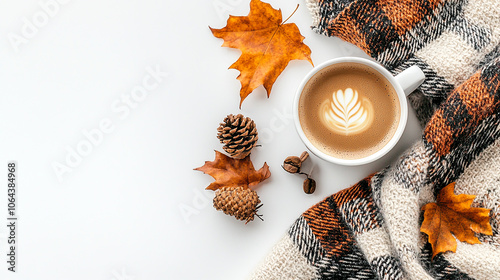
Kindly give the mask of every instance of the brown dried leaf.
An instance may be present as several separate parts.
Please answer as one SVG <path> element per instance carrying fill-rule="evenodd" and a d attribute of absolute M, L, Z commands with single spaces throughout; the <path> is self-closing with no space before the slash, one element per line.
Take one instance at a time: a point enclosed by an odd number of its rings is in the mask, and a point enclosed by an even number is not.
<path fill-rule="evenodd" d="M 270 95 L 271 89 L 277 78 L 286 67 L 291 60 L 306 60 L 313 64 L 310 56 L 311 54 L 309 47 L 302 42 L 304 38 L 301 34 L 296 24 L 292 23 L 285 24 L 282 20 L 281 10 L 274 9 L 270 4 L 261 2 L 260 0 L 252 0 L 250 4 L 250 13 L 246 16 L 230 16 L 225 27 L 221 29 L 216 29 L 210 28 L 214 36 L 224 40 L 223 47 L 237 48 L 242 51 L 240 58 L 230 66 L 230 69 L 235 69 L 240 71 L 240 75 L 236 78 L 241 81 L 240 100 L 240 108 L 243 101 L 254 89 L 261 85 L 266 89 L 268 98 Z"/>
<path fill-rule="evenodd" d="M 481 243 L 474 233 L 480 233 L 488 235 L 492 235 L 492 231 L 489 214 L 491 210 L 483 208 L 472 208 L 471 205 L 475 197 L 474 195 L 454 195 L 454 189 L 455 183 L 451 183 L 441 190 L 438 195 L 436 203 L 429 203 L 423 206 L 424 218 L 420 230 L 428 235 L 428 239 L 432 246 L 433 253 L 433 257 L 439 253 L 449 251 L 456 252 L 457 243 L 453 235 L 460 241 L 472 244 Z"/>
<path fill-rule="evenodd" d="M 271 174 L 267 163 L 264 163 L 263 167 L 256 171 L 251 161 L 249 155 L 242 159 L 235 159 L 227 156 L 215 150 L 216 155 L 215 160 L 211 162 L 207 160 L 203 166 L 193 169 L 196 170 L 201 171 L 213 177 L 216 181 L 210 184 L 206 189 L 212 190 L 216 190 L 222 187 L 235 187 L 242 186 L 245 188 L 251 187 L 261 182 L 270 177 Z"/>

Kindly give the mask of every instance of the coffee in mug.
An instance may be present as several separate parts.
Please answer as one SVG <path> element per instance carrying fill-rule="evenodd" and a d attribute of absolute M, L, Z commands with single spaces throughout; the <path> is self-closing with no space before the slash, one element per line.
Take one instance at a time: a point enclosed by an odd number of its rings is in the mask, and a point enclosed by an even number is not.
<path fill-rule="evenodd" d="M 415 65 L 408 68 L 395 76 L 378 63 L 367 59 L 355 57 L 340 57 L 325 62 L 317 66 L 306 75 L 297 90 L 293 107 L 294 123 L 300 138 L 311 152 L 321 158 L 330 162 L 343 165 L 359 165 L 369 163 L 380 158 L 392 149 L 399 140 L 405 128 L 408 116 L 408 109 L 406 96 L 418 87 L 424 80 L 425 76 L 421 69 Z"/>
<path fill-rule="evenodd" d="M 369 66 L 359 63 L 345 62 L 331 65 L 322 69 L 311 77 L 302 90 L 298 106 L 300 124 L 306 136 L 314 146 L 324 153 L 333 157 L 350 160 L 363 158 L 373 154 L 378 151 L 388 143 L 394 135 L 398 127 L 401 113 L 397 92 L 388 80 L 380 73 Z"/>

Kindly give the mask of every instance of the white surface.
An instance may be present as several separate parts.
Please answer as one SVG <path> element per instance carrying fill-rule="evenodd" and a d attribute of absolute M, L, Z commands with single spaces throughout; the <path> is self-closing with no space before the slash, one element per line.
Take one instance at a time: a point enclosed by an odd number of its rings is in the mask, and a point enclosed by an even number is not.
<path fill-rule="evenodd" d="M 412 109 L 406 130 L 400 142 L 392 152 L 374 163 L 359 167 L 340 167 L 312 156 L 310 160 L 315 166 L 312 176 L 318 183 L 317 193 L 307 196 L 302 191 L 303 178 L 286 173 L 279 167 L 286 156 L 300 154 L 305 148 L 295 131 L 291 117 L 291 110 L 295 89 L 312 66 L 307 61 L 292 61 L 277 80 L 268 100 L 262 87 L 254 91 L 238 110 L 239 90 L 238 71 L 226 69 L 239 57 L 240 51 L 221 47 L 222 40 L 213 37 L 208 27 L 223 28 L 229 14 L 246 15 L 249 10 L 249 0 L 204 0 L 186 1 L 126 0 L 68 0 L 44 20 L 42 4 L 50 0 L 14 1 L 0 0 L 0 105 L 0 178 L 6 178 L 8 160 L 18 162 L 18 244 L 16 273 L 7 272 L 7 181 L 0 190 L 0 279 L 137 279 L 244 279 L 301 213 L 321 199 L 350 185 L 388 164 L 421 135 Z M 262 147 L 255 149 L 251 157 L 257 169 L 267 162 L 273 175 L 256 189 L 264 205 L 260 211 L 264 216 L 265 222 L 257 220 L 247 225 L 211 208 L 213 193 L 203 189 L 214 179 L 193 169 L 214 158 L 214 150 L 222 150 L 215 136 L 218 123 L 229 113 L 241 113 L 256 120 Z M 367 57 L 362 52 L 336 38 L 329 38 L 315 34 L 310 29 L 311 19 L 304 2 L 268 1 L 276 8 L 281 8 L 285 19 L 300 2 L 300 8 L 290 21 L 297 24 L 312 52 L 312 59 L 316 65 L 331 58 L 350 55 Z M 127 115 L 124 98 L 148 76 L 148 66 L 170 74 L 138 102 L 133 103 Z M 101 122 L 107 132 L 89 147 L 83 132 L 99 130 Z M 53 164 L 69 164 L 74 165 L 58 179 Z M 79 162 L 68 154 L 79 147 L 89 153 Z M 25 39 L 16 47 L 11 43 L 12 33 Z M 40 27 L 35 31 L 25 27 L 35 17 Z M 191 215 L 182 214 L 182 210 L 191 209 Z"/>

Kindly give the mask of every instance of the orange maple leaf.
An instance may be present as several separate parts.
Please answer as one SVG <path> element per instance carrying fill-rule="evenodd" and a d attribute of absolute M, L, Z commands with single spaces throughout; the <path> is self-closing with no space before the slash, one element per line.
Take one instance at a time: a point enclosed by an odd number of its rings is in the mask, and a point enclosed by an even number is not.
<path fill-rule="evenodd" d="M 441 190 L 438 194 L 436 203 L 429 203 L 423 206 L 424 218 L 420 230 L 428 235 L 428 240 L 432 247 L 433 253 L 433 257 L 439 253 L 449 251 L 456 252 L 457 243 L 453 235 L 460 241 L 472 244 L 481 243 L 474 233 L 482 233 L 488 235 L 492 235 L 492 229 L 489 214 L 491 210 L 483 208 L 476 208 L 470 207 L 476 195 L 465 195 L 467 194 L 454 195 L 454 188 L 455 184 L 454 181 Z"/>
<path fill-rule="evenodd" d="M 271 174 L 267 163 L 264 163 L 263 167 L 256 171 L 250 159 L 250 155 L 249 155 L 242 159 L 235 159 L 227 156 L 215 150 L 216 155 L 215 160 L 211 162 L 207 160 L 203 166 L 193 169 L 196 170 L 201 171 L 213 177 L 216 181 L 210 184 L 206 189 L 214 191 L 222 187 L 237 187 L 242 186 L 246 188 L 254 186 L 270 177 Z"/>
<path fill-rule="evenodd" d="M 268 98 L 270 95 L 271 89 L 277 78 L 286 67 L 290 61 L 295 59 L 306 60 L 313 64 L 310 56 L 311 54 L 309 47 L 302 42 L 304 38 L 295 23 L 284 24 L 288 19 L 282 22 L 282 17 L 281 10 L 274 9 L 270 4 L 261 2 L 260 0 L 252 0 L 250 4 L 250 11 L 248 16 L 230 16 L 225 27 L 221 29 L 216 29 L 210 28 L 214 36 L 224 40 L 223 47 L 237 48 L 242 51 L 240 58 L 228 68 L 239 70 L 241 74 L 236 78 L 241 81 L 240 100 L 240 108 L 243 101 L 254 89 L 261 85 L 266 89 Z"/>

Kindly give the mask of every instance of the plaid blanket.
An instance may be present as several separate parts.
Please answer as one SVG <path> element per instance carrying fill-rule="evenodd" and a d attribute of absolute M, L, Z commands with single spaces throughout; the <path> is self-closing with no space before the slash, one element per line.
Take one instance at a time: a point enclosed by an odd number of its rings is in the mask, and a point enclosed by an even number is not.
<path fill-rule="evenodd" d="M 500 28 L 500 0 L 306 0 L 313 19 L 313 29 L 320 34 L 339 37 L 359 47 L 395 74 L 413 65 L 418 65 L 426 75 L 426 80 L 409 98 L 424 129 L 422 138 L 394 163 L 383 170 L 373 174 L 351 187 L 324 199 L 302 214 L 252 274 L 251 279 L 500 279 Z M 455 193 L 477 195 L 472 206 L 492 209 L 490 214 L 493 236 L 477 235 L 482 244 L 458 243 L 456 252 L 440 253 L 432 259 L 431 247 L 424 234 L 419 231 L 422 220 L 421 207 L 426 203 L 435 201 L 436 194 L 450 182 L 455 182 Z"/>

